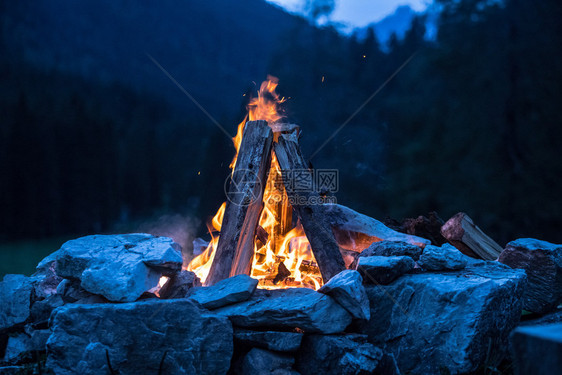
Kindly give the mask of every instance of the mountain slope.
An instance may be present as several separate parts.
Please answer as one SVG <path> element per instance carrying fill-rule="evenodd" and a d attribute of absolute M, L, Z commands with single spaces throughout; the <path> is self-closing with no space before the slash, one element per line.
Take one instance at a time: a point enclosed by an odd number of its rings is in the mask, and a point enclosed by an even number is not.
<path fill-rule="evenodd" d="M 58 1 L 36 0 L 32 1 L 2 2 L 2 41 L 6 57 L 30 62 L 46 70 L 53 69 L 104 82 L 116 81 L 163 97 L 179 106 L 193 106 L 148 58 L 148 53 L 159 62 L 193 95 L 217 114 L 230 113 L 239 107 L 242 93 L 251 82 L 265 78 L 269 59 L 277 40 L 284 32 L 305 22 L 261 0 L 243 0 L 234 2 L 226 0 L 168 0 L 141 2 L 125 0 L 62 0 Z"/>

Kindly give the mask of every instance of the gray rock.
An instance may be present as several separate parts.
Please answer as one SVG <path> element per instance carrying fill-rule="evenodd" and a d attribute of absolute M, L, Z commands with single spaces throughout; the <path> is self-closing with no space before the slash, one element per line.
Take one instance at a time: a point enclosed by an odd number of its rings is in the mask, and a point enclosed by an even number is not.
<path fill-rule="evenodd" d="M 65 279 L 57 286 L 57 295 L 61 296 L 61 297 L 65 303 L 73 303 L 77 301 L 82 300 L 89 297 L 95 295 L 80 287 L 80 280 L 73 280 Z"/>
<path fill-rule="evenodd" d="M 417 261 L 422 253 L 422 248 L 418 246 L 404 242 L 400 241 L 379 241 L 374 243 L 362 252 L 360 256 L 408 256 Z"/>
<path fill-rule="evenodd" d="M 293 357 L 285 354 L 277 353 L 258 348 L 253 348 L 247 353 L 242 362 L 240 370 L 237 373 L 245 375 L 260 375 L 276 373 L 280 375 L 287 372 L 291 373 L 291 369 L 295 361 Z"/>
<path fill-rule="evenodd" d="M 181 272 L 171 277 L 169 281 L 165 283 L 159 291 L 159 295 L 161 299 L 178 298 L 184 298 L 187 294 L 192 288 L 197 286 L 201 286 L 201 282 L 194 272 L 188 271 L 181 271 Z"/>
<path fill-rule="evenodd" d="M 51 272 L 51 271 L 55 271 L 54 266 L 55 268 L 55 263 L 60 251 L 60 249 L 56 251 L 55 251 L 44 258 L 40 261 L 36 267 L 36 271 L 33 275 L 45 275 Z"/>
<path fill-rule="evenodd" d="M 55 294 L 58 286 L 63 279 L 55 273 L 55 264 L 54 260 L 51 260 L 38 269 L 32 276 L 34 280 L 34 298 L 39 300 L 44 299 L 50 296 Z"/>
<path fill-rule="evenodd" d="M 555 323 L 562 323 L 562 309 L 559 309 L 553 312 L 548 313 L 539 317 L 536 317 L 522 321 L 520 322 L 520 326 L 537 325 L 543 325 Z"/>
<path fill-rule="evenodd" d="M 55 254 L 55 269 L 58 276 L 81 281 L 81 287 L 91 293 L 101 295 L 111 301 L 122 302 L 134 301 L 146 291 L 157 286 L 161 275 L 172 275 L 180 271 L 182 261 L 181 252 L 179 247 L 172 239 L 164 237 L 157 237 L 146 234 L 127 234 L 123 235 L 98 235 L 88 236 L 66 242 Z"/>
<path fill-rule="evenodd" d="M 215 285 L 207 287 L 199 287 L 191 289 L 187 298 L 197 301 L 206 308 L 211 309 L 216 309 L 223 306 L 239 302 L 245 301 L 250 298 L 257 286 L 259 280 L 251 278 L 249 275 L 242 274 L 219 281 Z"/>
<path fill-rule="evenodd" d="M 528 284 L 523 299 L 523 308 L 528 311 L 541 314 L 555 310 L 557 306 L 562 302 L 562 246 L 539 240 L 528 238 L 522 238 L 508 243 L 500 255 L 498 260 L 503 263 L 513 268 L 524 269 L 528 277 Z"/>
<path fill-rule="evenodd" d="M 327 221 L 330 223 L 337 241 L 340 246 L 346 249 L 358 251 L 365 249 L 368 245 L 359 249 L 353 249 L 357 244 L 354 240 L 357 234 L 362 234 L 362 237 L 369 237 L 369 244 L 375 241 L 381 241 L 385 240 L 392 241 L 401 241 L 423 247 L 431 243 L 429 240 L 419 237 L 398 232 L 386 226 L 381 222 L 375 219 L 359 213 L 347 207 L 337 204 L 327 204 L 323 205 Z M 347 243 L 352 241 L 352 244 Z"/>
<path fill-rule="evenodd" d="M 46 350 L 46 343 L 51 333 L 50 330 L 36 330 L 29 333 L 19 333 L 9 337 L 8 340 L 5 351 L 4 360 L 5 363 L 14 364 L 18 364 L 30 362 L 38 357 L 42 353 L 44 354 Z"/>
<path fill-rule="evenodd" d="M 355 319 L 370 320 L 370 312 L 369 301 L 364 288 L 362 284 L 363 280 L 359 272 L 352 270 L 344 270 L 329 280 L 327 284 L 320 288 L 318 292 L 326 294 L 330 296 L 346 309 Z"/>
<path fill-rule="evenodd" d="M 514 270 L 496 262 L 489 262 L 484 265 L 471 267 L 455 272 L 408 274 L 387 286 L 375 286 L 366 288 L 371 304 L 371 320 L 362 326 L 362 331 L 369 335 L 369 340 L 388 352 L 393 353 L 402 372 L 411 374 L 450 373 L 470 373 L 483 366 L 496 366 L 505 354 L 508 342 L 508 336 L 519 320 L 522 305 L 521 301 L 526 277 L 522 270 Z"/>
<path fill-rule="evenodd" d="M 431 245 L 425 247 L 424 250 L 417 263 L 424 269 L 432 271 L 460 270 L 465 268 L 468 264 L 467 257 L 450 244 L 445 244 L 440 247 L 438 247 Z"/>
<path fill-rule="evenodd" d="M 519 327 L 514 330 L 510 338 L 515 374 L 520 375 L 532 374 L 541 375 L 562 374 L 562 324 L 559 323 L 546 325 Z"/>
<path fill-rule="evenodd" d="M 43 300 L 37 301 L 32 305 L 31 310 L 31 320 L 36 324 L 41 323 L 45 323 L 48 321 L 52 311 L 56 308 L 63 306 L 65 303 L 62 297 L 58 294 L 54 294 L 49 296 Z"/>
<path fill-rule="evenodd" d="M 292 352 L 298 350 L 302 342 L 303 334 L 296 332 L 259 331 L 254 331 L 237 328 L 234 331 L 234 337 L 235 343 L 240 344 L 244 346 L 257 347 L 270 350 L 282 352 Z"/>
<path fill-rule="evenodd" d="M 415 263 L 412 258 L 405 256 L 371 256 L 369 257 L 361 257 L 359 260 L 357 269 L 363 278 L 364 282 L 367 284 L 381 284 L 385 285 L 390 283 L 406 273 L 414 269 Z"/>
<path fill-rule="evenodd" d="M 30 311 L 34 287 L 33 285 L 34 279 L 23 275 L 7 274 L 0 283 L 0 331 L 22 324 L 27 321 L 30 316 Z"/>
<path fill-rule="evenodd" d="M 279 290 L 256 290 L 249 300 L 236 304 L 223 307 L 214 311 L 219 315 L 229 317 L 235 326 L 249 328 L 255 327 L 276 329 L 292 329 L 296 327 L 308 332 L 331 334 L 341 332 L 351 323 L 352 317 L 348 312 L 330 297 L 307 288 L 292 288 Z"/>
<path fill-rule="evenodd" d="M 183 299 L 165 300 L 156 299 L 122 304 L 78 305 L 68 305 L 53 311 L 51 330 L 52 334 L 47 343 L 47 367 L 59 375 L 74 374 L 78 373 L 83 375 L 109 373 L 108 358 L 112 368 L 122 374 L 157 374 L 162 360 L 164 374 L 223 374 L 227 372 L 233 352 L 232 327 L 229 321 L 206 310 L 191 301 Z"/>
<path fill-rule="evenodd" d="M 390 371 L 382 372 L 380 366 L 383 362 L 384 355 L 382 350 L 367 342 L 366 336 L 360 335 L 338 335 L 334 336 L 314 335 L 307 335 L 303 341 L 301 349 L 298 353 L 296 368 L 303 375 L 314 375 L 318 374 L 335 375 L 349 375 L 379 373 L 394 374 Z M 393 368 L 397 369 L 395 363 Z"/>

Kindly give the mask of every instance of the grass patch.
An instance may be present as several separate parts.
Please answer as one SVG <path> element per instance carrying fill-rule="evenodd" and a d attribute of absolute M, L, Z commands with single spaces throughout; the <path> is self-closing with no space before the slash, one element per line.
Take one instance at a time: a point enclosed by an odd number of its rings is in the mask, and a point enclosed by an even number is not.
<path fill-rule="evenodd" d="M 52 238 L 40 240 L 26 240 L 11 242 L 0 244 L 0 279 L 7 274 L 18 274 L 31 275 L 35 270 L 36 265 L 46 256 L 60 248 L 60 246 L 71 238 L 65 237 Z"/>

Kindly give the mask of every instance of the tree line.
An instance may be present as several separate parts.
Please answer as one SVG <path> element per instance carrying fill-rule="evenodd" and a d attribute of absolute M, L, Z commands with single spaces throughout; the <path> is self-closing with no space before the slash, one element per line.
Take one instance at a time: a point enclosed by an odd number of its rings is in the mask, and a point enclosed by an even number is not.
<path fill-rule="evenodd" d="M 316 168 L 337 168 L 340 172 L 339 202 L 379 219 L 409 217 L 436 211 L 445 219 L 459 211 L 465 211 L 487 232 L 502 244 L 517 237 L 532 236 L 561 243 L 562 203 L 560 198 L 562 163 L 559 153 L 562 117 L 558 107 L 562 85 L 562 66 L 557 63 L 562 55 L 561 5 L 555 0 L 532 3 L 524 1 L 437 0 L 441 13 L 437 40 L 426 40 L 423 18 L 417 17 L 403 39 L 394 37 L 383 47 L 371 29 L 365 38 L 344 37 L 331 27 L 313 28 L 300 21 L 285 35 L 268 58 L 270 73 L 280 78 L 279 91 L 288 98 L 285 108 L 288 120 L 301 124 L 303 150 Z M 121 223 L 172 212 L 194 215 L 204 221 L 224 199 L 223 184 L 233 152 L 230 140 L 217 129 L 200 125 L 209 121 L 194 109 L 187 114 L 152 95 L 123 85 L 97 82 L 59 71 L 45 71 L 32 64 L 4 60 L 0 85 L 2 120 L 0 143 L 0 205 L 0 236 L 4 239 L 113 231 Z M 240 98 L 240 110 L 218 118 L 233 133 L 243 114 L 244 98 Z M 357 114 L 353 115 L 381 86 L 385 85 Z M 408 59 L 407 63 L 388 83 L 384 84 Z M 328 143 L 324 142 L 340 129 Z"/>

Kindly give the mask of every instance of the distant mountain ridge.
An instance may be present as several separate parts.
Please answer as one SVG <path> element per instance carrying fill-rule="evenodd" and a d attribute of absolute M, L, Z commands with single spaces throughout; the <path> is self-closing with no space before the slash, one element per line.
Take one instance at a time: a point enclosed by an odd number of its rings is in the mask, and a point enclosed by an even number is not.
<path fill-rule="evenodd" d="M 426 39 L 432 39 L 435 37 L 438 14 L 434 9 L 430 8 L 424 12 L 416 12 L 409 5 L 398 6 L 395 12 L 387 16 L 381 20 L 371 24 L 366 27 L 356 29 L 355 34 L 359 39 L 363 39 L 366 35 L 369 28 L 373 29 L 378 39 L 383 45 L 387 43 L 391 37 L 393 33 L 401 40 L 409 29 L 412 21 L 416 16 L 426 15 Z"/>

